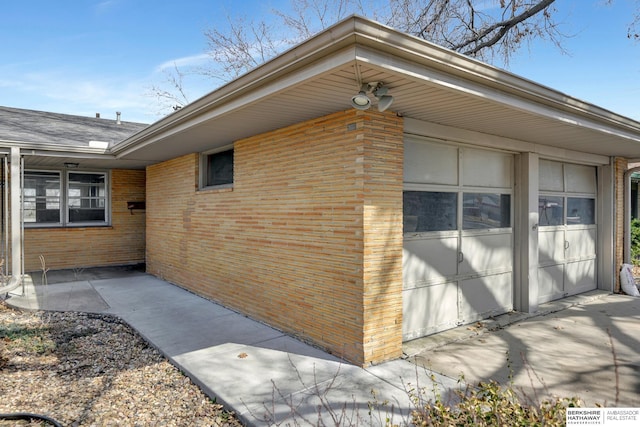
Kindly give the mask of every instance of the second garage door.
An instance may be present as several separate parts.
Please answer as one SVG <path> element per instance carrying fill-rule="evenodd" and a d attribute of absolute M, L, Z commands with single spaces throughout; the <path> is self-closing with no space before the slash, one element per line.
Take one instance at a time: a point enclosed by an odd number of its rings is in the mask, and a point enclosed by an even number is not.
<path fill-rule="evenodd" d="M 591 290 L 596 288 L 596 238 L 597 234 L 596 211 L 597 174 L 596 167 L 544 160 L 540 160 L 539 231 L 539 263 L 538 278 L 540 303 Z"/>

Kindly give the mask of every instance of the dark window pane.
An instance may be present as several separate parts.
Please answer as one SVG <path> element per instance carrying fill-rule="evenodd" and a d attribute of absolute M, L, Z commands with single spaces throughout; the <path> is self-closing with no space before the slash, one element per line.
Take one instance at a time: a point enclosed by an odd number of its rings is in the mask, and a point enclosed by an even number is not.
<path fill-rule="evenodd" d="M 206 186 L 212 186 L 229 184 L 233 184 L 233 177 L 234 173 L 233 166 L 234 149 L 208 155 L 207 158 L 207 179 Z"/>
<path fill-rule="evenodd" d="M 478 193 L 464 193 L 463 198 L 463 229 L 507 228 L 511 226 L 510 221 L 510 195 L 506 194 Z"/>
<path fill-rule="evenodd" d="M 569 197 L 567 200 L 567 225 L 582 224 L 595 224 L 595 199 L 591 198 L 575 198 Z"/>
<path fill-rule="evenodd" d="M 74 173 L 69 173 L 68 195 L 69 222 L 106 222 L 106 174 Z"/>
<path fill-rule="evenodd" d="M 56 172 L 48 172 L 26 171 L 24 176 L 23 206 L 25 223 L 60 223 L 60 174 Z"/>
<path fill-rule="evenodd" d="M 403 198 L 404 232 L 417 232 L 438 231 L 457 230 L 457 193 L 445 192 L 436 192 L 404 191 Z"/>
<path fill-rule="evenodd" d="M 539 226 L 548 226 L 563 225 L 564 223 L 563 219 L 564 213 L 564 201 L 563 197 L 555 196 L 539 196 Z"/>

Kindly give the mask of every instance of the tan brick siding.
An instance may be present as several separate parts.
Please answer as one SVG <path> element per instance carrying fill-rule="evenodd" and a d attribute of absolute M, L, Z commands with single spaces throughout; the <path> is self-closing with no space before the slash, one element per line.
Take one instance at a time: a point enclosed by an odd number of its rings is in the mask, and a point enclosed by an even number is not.
<path fill-rule="evenodd" d="M 624 246 L 625 224 L 625 184 L 624 175 L 627 168 L 627 160 L 623 158 L 616 158 L 615 161 L 615 243 L 615 269 L 616 275 L 615 292 L 620 292 L 620 275 L 618 274 L 624 261 Z"/>
<path fill-rule="evenodd" d="M 149 167 L 147 171 L 147 269 L 151 273 L 187 288 L 318 345 L 355 363 L 364 365 L 398 357 L 401 353 L 402 155 L 402 121 L 394 115 L 352 110 L 335 114 L 236 142 L 233 190 L 197 190 L 199 159 L 196 153 Z"/>
<path fill-rule="evenodd" d="M 79 268 L 131 264 L 144 262 L 145 250 L 145 211 L 138 210 L 131 213 L 127 208 L 127 201 L 145 201 L 145 170 L 112 170 L 111 175 L 111 227 L 26 228 L 24 245 L 25 257 L 25 272 L 41 270 L 39 255 L 43 255 L 48 269 Z"/>

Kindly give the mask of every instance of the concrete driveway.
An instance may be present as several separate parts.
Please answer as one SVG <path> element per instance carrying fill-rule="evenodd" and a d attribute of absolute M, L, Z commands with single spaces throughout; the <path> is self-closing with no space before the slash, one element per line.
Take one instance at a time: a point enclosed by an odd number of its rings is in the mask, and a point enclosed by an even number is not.
<path fill-rule="evenodd" d="M 589 301 L 588 295 L 583 303 L 566 308 L 558 305 L 559 311 L 554 312 L 552 304 L 546 306 L 547 314 L 527 318 L 515 323 L 500 325 L 500 319 L 490 327 L 484 323 L 459 328 L 407 346 L 417 351 L 410 359 L 419 365 L 438 373 L 455 378 L 463 376 L 467 383 L 475 384 L 492 379 L 505 384 L 510 382 L 534 402 L 550 395 L 565 397 L 578 396 L 589 406 L 597 404 L 609 407 L 640 407 L 640 299 L 623 295 L 604 295 L 595 293 Z"/>

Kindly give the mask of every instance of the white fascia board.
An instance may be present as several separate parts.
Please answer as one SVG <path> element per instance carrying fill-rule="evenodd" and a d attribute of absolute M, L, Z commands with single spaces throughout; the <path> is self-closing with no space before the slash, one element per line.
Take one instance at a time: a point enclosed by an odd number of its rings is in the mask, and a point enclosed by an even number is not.
<path fill-rule="evenodd" d="M 118 158 L 132 153 L 139 147 L 145 146 L 210 118 L 240 108 L 248 102 L 255 102 L 270 90 L 283 89 L 290 85 L 302 83 L 313 76 L 306 67 L 316 61 L 321 62 L 346 47 L 358 48 L 358 60 L 398 74 L 498 103 L 526 112 L 640 142 L 640 123 L 571 97 L 528 80 L 413 36 L 408 35 L 362 17 L 352 16 L 338 23 L 317 35 L 242 76 L 173 113 L 113 147 L 110 152 L 116 154 Z M 225 103 L 229 108 L 220 108 Z M 278 83 L 270 84 L 278 78 Z M 208 113 L 219 108 L 217 112 Z"/>
<path fill-rule="evenodd" d="M 0 140 L 0 152 L 4 152 L 2 150 L 5 146 L 8 150 L 12 147 L 20 148 L 22 155 L 30 155 L 55 156 L 59 157 L 64 156 L 80 158 L 102 158 L 115 159 L 115 156 L 106 152 L 105 148 L 78 147 L 68 146 L 63 149 L 62 151 L 60 145 L 54 144 L 46 144 L 21 141 Z"/>
<path fill-rule="evenodd" d="M 354 29 L 356 21 L 361 18 L 351 17 L 339 23 L 297 46 L 292 48 L 273 59 L 169 115 L 136 134 L 112 147 L 110 151 L 119 157 L 129 154 L 134 151 L 138 145 L 145 146 L 175 132 L 166 133 L 176 126 L 185 123 L 187 128 L 194 123 L 191 119 L 214 107 L 223 103 L 238 99 L 243 95 L 258 89 L 269 82 L 275 80 L 284 81 L 283 76 L 293 73 L 319 60 L 326 58 L 334 53 L 354 44 L 355 40 Z M 295 78 L 296 83 L 304 80 Z"/>
<path fill-rule="evenodd" d="M 623 127 L 628 127 L 634 132 L 640 131 L 640 123 L 636 121 L 583 101 L 525 78 L 414 36 L 402 33 L 388 27 L 365 20 L 369 25 L 359 25 L 358 43 L 372 47 L 379 52 L 390 53 L 394 56 L 406 59 L 411 63 L 419 63 L 432 69 L 438 70 L 451 77 L 456 76 L 466 81 L 473 81 L 481 83 L 483 87 L 493 87 L 501 91 L 511 93 L 520 98 L 528 99 L 573 113 L 592 117 L 597 120 L 602 120 Z"/>
<path fill-rule="evenodd" d="M 251 91 L 246 91 L 242 93 L 219 97 L 207 105 L 207 108 L 197 115 L 194 114 L 183 120 L 165 128 L 160 132 L 155 133 L 133 145 L 124 146 L 116 145 L 111 151 L 116 154 L 117 158 L 122 158 L 142 148 L 192 127 L 233 112 L 253 104 L 261 100 L 285 90 L 312 80 L 316 77 L 355 61 L 355 48 L 345 48 L 345 49 L 293 73 L 285 75 L 264 84 Z M 358 86 L 354 79 L 354 91 Z"/>
<path fill-rule="evenodd" d="M 390 71 L 389 72 L 405 76 L 416 81 L 420 81 L 449 90 L 465 94 L 524 112 L 530 114 L 555 120 L 571 125 L 631 140 L 640 143 L 640 123 L 632 130 L 616 121 L 612 121 L 605 117 L 595 115 L 589 112 L 577 110 L 570 112 L 548 105 L 547 98 L 541 98 L 537 101 L 529 96 L 525 97 L 516 95 L 510 92 L 493 87 L 500 82 L 494 79 L 487 81 L 488 85 L 482 84 L 431 68 L 426 64 L 422 64 L 389 55 L 364 47 L 358 47 L 357 61 Z"/>

